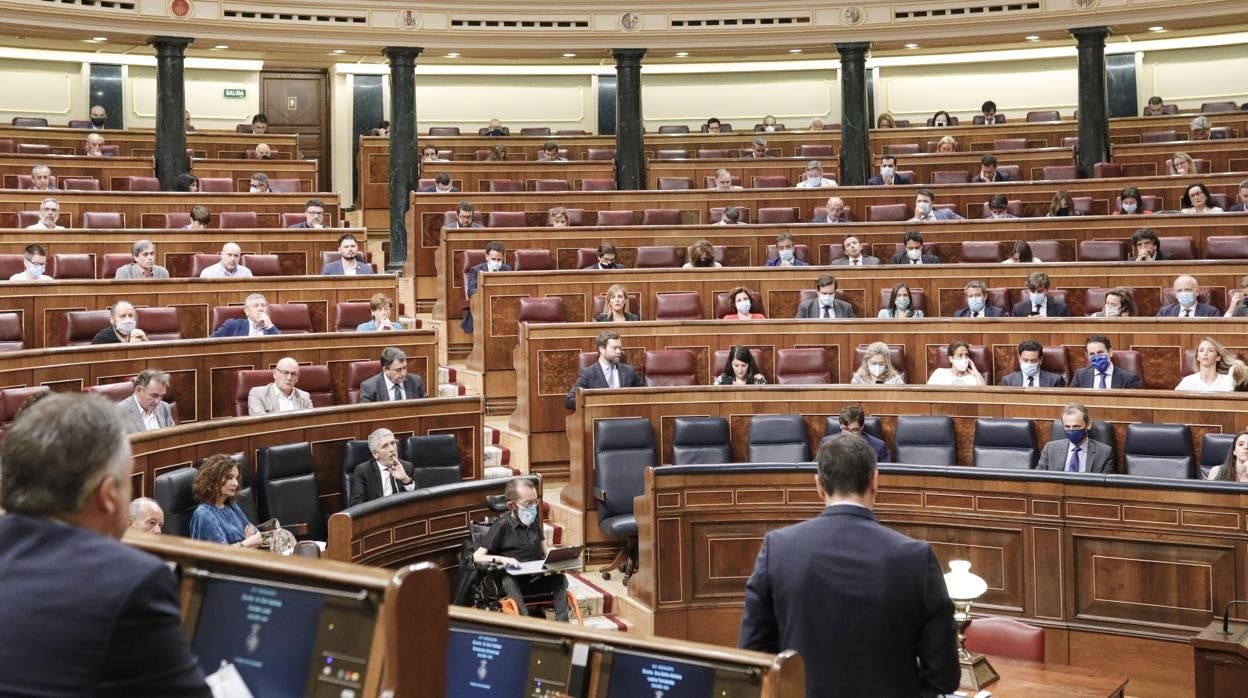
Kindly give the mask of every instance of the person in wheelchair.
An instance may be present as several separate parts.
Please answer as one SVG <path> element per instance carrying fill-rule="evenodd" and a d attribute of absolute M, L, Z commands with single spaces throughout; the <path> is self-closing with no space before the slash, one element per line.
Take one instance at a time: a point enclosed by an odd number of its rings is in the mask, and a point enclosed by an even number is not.
<path fill-rule="evenodd" d="M 534 485 L 526 479 L 516 478 L 507 483 L 504 494 L 508 511 L 494 521 L 479 547 L 473 552 L 473 560 L 478 566 L 501 565 L 505 566 L 544 559 L 549 547 L 545 541 L 539 516 L 540 504 Z M 520 576 L 508 574 L 502 575 L 502 586 L 505 593 L 516 604 L 519 615 L 529 615 L 524 600 L 526 596 L 549 595 L 553 598 L 555 618 L 559 621 L 568 621 L 567 580 L 561 573 Z"/>

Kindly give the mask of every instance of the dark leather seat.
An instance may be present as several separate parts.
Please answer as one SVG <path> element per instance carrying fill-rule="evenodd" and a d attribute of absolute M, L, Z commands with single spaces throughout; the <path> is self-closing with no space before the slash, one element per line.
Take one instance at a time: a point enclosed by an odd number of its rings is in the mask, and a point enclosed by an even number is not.
<path fill-rule="evenodd" d="M 192 514 L 198 504 L 193 495 L 193 484 L 198 472 L 196 468 L 184 467 L 162 473 L 155 478 L 153 498 L 164 512 L 164 523 L 161 534 L 189 537 Z"/>
<path fill-rule="evenodd" d="M 616 149 L 612 148 L 586 148 L 586 160 L 595 161 L 609 161 L 615 159 Z"/>
<path fill-rule="evenodd" d="M 48 127 L 49 123 L 45 117 L 32 117 L 16 116 L 12 118 L 11 123 L 13 126 L 32 127 Z"/>
<path fill-rule="evenodd" d="M 198 253 L 192 254 L 190 276 L 197 279 L 203 271 L 221 261 L 219 254 Z"/>
<path fill-rule="evenodd" d="M 556 269 L 556 263 L 550 250 L 544 249 L 518 249 L 513 251 L 511 265 L 515 271 L 539 271 Z"/>
<path fill-rule="evenodd" d="M 1208 260 L 1243 259 L 1248 259 L 1248 236 L 1236 235 L 1234 236 L 1210 236 L 1205 239 L 1205 253 L 1204 258 Z"/>
<path fill-rule="evenodd" d="M 686 134 L 690 132 L 688 125 L 660 125 L 658 129 L 658 133 L 663 134 Z"/>
<path fill-rule="evenodd" d="M 934 415 L 901 415 L 897 417 L 893 455 L 895 461 L 899 463 L 919 465 L 948 466 L 955 465 L 957 461 L 955 434 L 952 421 L 948 416 Z"/>
<path fill-rule="evenodd" d="M 656 293 L 655 320 L 705 319 L 699 294 L 695 291 L 684 292 Z"/>
<path fill-rule="evenodd" d="M 223 211 L 218 214 L 218 229 L 238 229 L 255 228 L 259 227 L 256 213 L 251 211 Z"/>
<path fill-rule="evenodd" d="M 335 304 L 334 317 L 334 332 L 354 332 L 359 325 L 372 320 L 370 303 L 365 301 L 348 301 Z"/>
<path fill-rule="evenodd" d="M 22 143 L 17 143 L 16 148 L 17 154 L 40 155 L 49 155 L 53 153 L 50 145 L 46 144 Z"/>
<path fill-rule="evenodd" d="M 1000 262 L 1005 256 L 1002 250 L 1002 243 L 998 241 L 978 240 L 964 240 L 960 242 L 959 253 L 959 261 L 963 263 L 993 263 Z"/>
<path fill-rule="evenodd" d="M 1206 433 L 1202 436 L 1201 452 L 1199 460 L 1200 477 L 1207 477 L 1209 471 L 1214 467 L 1222 465 L 1233 448 L 1236 434 Z"/>
<path fill-rule="evenodd" d="M 1043 663 L 1045 659 L 1044 629 L 1011 618 L 997 617 L 981 617 L 974 619 L 967 628 L 965 635 L 965 644 L 968 651 Z"/>
<path fill-rule="evenodd" d="M 531 322 L 549 323 L 556 322 L 566 322 L 567 317 L 564 298 L 556 296 L 550 297 L 524 297 L 519 299 L 519 308 L 516 319 L 518 323 Z"/>
<path fill-rule="evenodd" d="M 12 254 L 5 253 L 0 255 L 0 279 L 7 279 L 13 275 L 25 271 L 24 261 L 24 254 L 20 253 Z"/>
<path fill-rule="evenodd" d="M 122 181 L 124 190 L 134 192 L 156 192 L 160 191 L 160 184 L 158 178 L 145 176 L 126 176 Z"/>
<path fill-rule="evenodd" d="M 49 387 L 45 385 L 18 387 L 6 388 L 0 391 L 0 437 L 13 421 L 17 412 L 32 395 L 39 393 L 51 392 Z"/>
<path fill-rule="evenodd" d="M 316 466 L 311 447 L 308 441 L 261 448 L 258 452 L 257 482 L 260 494 L 259 500 L 261 515 L 264 519 L 277 518 L 285 528 L 289 528 L 301 524 L 307 524 L 308 537 L 314 540 L 326 540 L 325 518 L 322 513 L 315 477 Z"/>
<path fill-rule="evenodd" d="M 73 191 L 101 191 L 100 182 L 96 178 L 90 177 L 65 177 L 62 181 L 61 186 L 64 190 Z"/>
<path fill-rule="evenodd" d="M 899 222 L 908 220 L 911 216 L 908 205 L 904 203 L 895 203 L 891 204 L 879 204 L 868 207 L 868 220 L 871 222 Z"/>
<path fill-rule="evenodd" d="M 1203 113 L 1209 113 L 1230 112 L 1237 111 L 1239 108 L 1236 102 L 1232 101 L 1219 101 L 1217 102 L 1210 102 L 1202 103 L 1200 111 Z"/>
<path fill-rule="evenodd" d="M 542 126 L 544 127 L 522 127 L 520 130 L 520 136 L 547 136 L 551 135 L 551 129 L 548 127 Z"/>
<path fill-rule="evenodd" d="M 1176 141 L 1179 140 L 1178 135 L 1176 130 L 1170 130 L 1148 131 L 1141 133 L 1141 143 L 1156 143 Z"/>
<path fill-rule="evenodd" d="M 692 178 L 686 177 L 658 177 L 658 190 L 689 190 L 693 188 L 693 182 Z"/>
<path fill-rule="evenodd" d="M 1016 150 L 1027 149 L 1027 143 L 1026 138 L 1010 137 L 1008 138 L 1003 138 L 993 139 L 993 151 Z"/>
<path fill-rule="evenodd" d="M 644 357 L 645 384 L 649 387 L 690 386 L 698 384 L 694 357 L 691 351 L 681 349 L 670 350 L 646 350 Z"/>
<path fill-rule="evenodd" d="M 130 397 L 134 392 L 133 376 L 129 376 L 122 380 L 116 382 L 93 385 L 85 387 L 82 392 L 100 395 L 116 403 L 124 400 Z"/>
<path fill-rule="evenodd" d="M 298 382 L 298 387 L 307 392 L 314 408 L 333 406 L 337 403 L 333 391 L 334 387 L 328 366 L 314 364 L 301 366 Z"/>
<path fill-rule="evenodd" d="M 680 210 L 672 208 L 660 208 L 658 209 L 644 209 L 641 225 L 680 225 Z"/>
<path fill-rule="evenodd" d="M 792 207 L 765 207 L 759 209 L 757 222 L 760 224 L 789 224 L 798 222 L 798 213 L 796 208 Z"/>
<path fill-rule="evenodd" d="M 538 179 L 532 181 L 532 187 L 534 192 L 542 192 L 571 191 L 571 186 L 567 180 L 561 179 Z"/>
<path fill-rule="evenodd" d="M 523 181 L 514 179 L 489 179 L 487 186 L 487 191 L 492 192 L 520 192 L 524 191 L 524 185 Z"/>
<path fill-rule="evenodd" d="M 634 212 L 630 210 L 625 211 L 617 210 L 603 210 L 596 213 L 596 225 L 601 226 L 623 226 L 634 225 Z"/>
<path fill-rule="evenodd" d="M 170 212 L 164 214 L 164 227 L 170 229 L 181 229 L 186 227 L 190 222 L 190 216 L 189 212 Z"/>
<path fill-rule="evenodd" d="M 1124 450 L 1126 473 L 1130 475 L 1153 477 L 1188 479 L 1194 476 L 1196 463 L 1191 443 L 1189 428 L 1184 424 L 1160 424 L 1132 423 L 1127 425 Z"/>
<path fill-rule="evenodd" d="M 728 149 L 720 148 L 699 148 L 697 151 L 697 159 L 726 159 L 734 156 L 729 153 Z"/>
<path fill-rule="evenodd" d="M 900 143 L 898 144 L 889 144 L 884 146 L 884 154 L 889 155 L 906 155 L 919 153 L 921 146 L 917 143 Z"/>
<path fill-rule="evenodd" d="M 762 176 L 753 176 L 751 179 L 751 188 L 784 188 L 789 186 L 788 176 L 780 175 L 766 175 Z"/>
<path fill-rule="evenodd" d="M 781 348 L 777 351 L 776 372 L 776 382 L 783 385 L 810 384 L 828 384 L 832 382 L 827 350 L 822 347 Z"/>
<path fill-rule="evenodd" d="M 664 245 L 662 246 L 637 246 L 634 264 L 635 268 L 673 268 L 681 266 L 675 247 Z"/>
<path fill-rule="evenodd" d="M 1034 469 L 1037 460 L 1036 441 L 1031 420 L 1023 419 L 977 418 L 974 438 L 972 465 L 976 467 L 1017 469 Z"/>
<path fill-rule="evenodd" d="M 136 326 L 147 334 L 148 338 L 153 341 L 177 340 L 182 339 L 177 307 L 138 307 L 136 311 Z"/>
<path fill-rule="evenodd" d="M 1122 261 L 1126 258 L 1130 244 L 1124 240 L 1084 240 L 1079 242 L 1078 253 L 1079 261 Z"/>
<path fill-rule="evenodd" d="M 347 372 L 347 384 L 348 404 L 359 404 L 360 386 L 362 382 L 380 373 L 382 369 L 378 360 L 365 360 L 348 363 Z"/>
<path fill-rule="evenodd" d="M 1198 259 L 1195 242 L 1193 238 L 1188 236 L 1165 236 L 1158 238 L 1160 243 L 1160 249 L 1170 255 L 1173 260 L 1193 260 Z"/>
<path fill-rule="evenodd" d="M 428 131 L 428 136 L 456 136 L 460 135 L 460 128 L 456 126 L 431 126 Z"/>
<path fill-rule="evenodd" d="M 672 433 L 672 464 L 677 465 L 706 464 L 720 464 L 732 462 L 730 435 L 727 420 L 721 417 L 676 417 L 673 422 Z"/>
<path fill-rule="evenodd" d="M 66 315 L 66 333 L 64 346 L 73 346 L 88 345 L 96 334 L 109 325 L 109 310 L 91 310 L 89 311 L 69 311 Z"/>
<path fill-rule="evenodd" d="M 1061 117 L 1058 110 L 1040 110 L 1036 111 L 1031 111 L 1027 112 L 1025 119 L 1028 122 L 1060 121 Z"/>
<path fill-rule="evenodd" d="M 235 192 L 235 185 L 232 179 L 225 177 L 204 177 L 199 179 L 199 191 L 205 193 L 231 193 Z"/>
<path fill-rule="evenodd" d="M 1121 164 L 1117 163 L 1101 162 L 1093 164 L 1093 177 L 1098 179 L 1103 178 L 1119 178 L 1124 176 Z"/>
<path fill-rule="evenodd" d="M 658 465 L 654 439 L 649 421 L 643 418 L 599 419 L 594 426 L 594 445 L 595 461 L 593 495 L 596 502 L 600 531 L 609 537 L 626 537 L 628 541 L 624 566 L 624 581 L 626 585 L 636 567 L 638 530 L 633 508 L 634 498 L 644 493 L 645 468 Z"/>
<path fill-rule="evenodd" d="M 56 279 L 95 279 L 95 260 L 93 255 L 89 253 L 56 253 L 50 256 L 49 274 Z"/>
<path fill-rule="evenodd" d="M 462 309 L 466 310 L 470 308 L 470 300 L 467 294 L 469 283 L 469 271 L 474 267 L 486 261 L 484 248 L 474 250 L 465 250 L 460 258 L 461 290 L 460 302 Z"/>
<path fill-rule="evenodd" d="M 274 254 L 244 254 L 241 258 L 240 263 L 251 271 L 254 276 L 281 276 L 282 272 L 279 255 Z"/>
<path fill-rule="evenodd" d="M 269 180 L 270 191 L 276 193 L 297 193 L 301 191 L 300 180 L 296 178 L 273 178 Z"/>
<path fill-rule="evenodd" d="M 305 214 L 296 212 L 294 213 L 288 212 L 279 213 L 279 225 L 283 228 L 287 228 L 305 221 L 306 219 Z M 324 222 L 328 225 L 328 221 Z"/>
<path fill-rule="evenodd" d="M 802 158 L 834 157 L 833 146 L 829 144 L 800 144 L 798 150 L 798 156 Z"/>
<path fill-rule="evenodd" d="M 424 488 L 457 483 L 465 478 L 462 473 L 460 451 L 455 434 L 429 434 L 406 437 L 399 442 L 399 457 L 412 463 L 414 467 L 414 478 L 417 488 Z"/>
<path fill-rule="evenodd" d="M 1080 174 L 1077 166 L 1071 165 L 1047 165 L 1042 168 L 1042 178 L 1045 180 L 1067 180 L 1080 178 Z"/>
<path fill-rule="evenodd" d="M 24 349 L 24 331 L 21 314 L 14 312 L 0 312 L 0 351 L 16 351 Z"/>
<path fill-rule="evenodd" d="M 932 172 L 931 179 L 931 184 L 960 184 L 969 183 L 970 179 L 970 175 L 967 171 L 961 170 L 940 170 Z"/>
<path fill-rule="evenodd" d="M 581 191 L 610 191 L 616 189 L 616 184 L 614 178 L 585 178 L 581 180 Z"/>
<path fill-rule="evenodd" d="M 235 375 L 233 392 L 235 416 L 245 416 L 249 414 L 248 405 L 248 395 L 251 389 L 267 385 L 273 382 L 273 371 L 266 369 L 244 369 L 236 372 Z"/>
<path fill-rule="evenodd" d="M 309 306 L 304 303 L 273 303 L 268 306 L 269 316 L 274 325 L 284 334 L 298 334 L 311 333 L 315 331 L 312 324 Z"/>
<path fill-rule="evenodd" d="M 354 439 L 344 442 L 341 460 L 341 485 L 340 508 L 346 509 L 350 500 L 352 487 L 352 477 L 356 466 L 369 462 L 372 458 L 367 439 Z"/>
<path fill-rule="evenodd" d="M 804 420 L 800 415 L 792 414 L 783 415 L 755 415 L 751 417 L 748 436 L 748 462 L 765 462 L 796 463 L 809 461 L 809 447 Z"/>
<path fill-rule="evenodd" d="M 665 160 L 684 159 L 688 158 L 688 151 L 684 149 L 659 149 L 655 151 L 654 160 Z"/>
<path fill-rule="evenodd" d="M 120 212 L 83 212 L 82 227 L 89 229 L 111 229 L 124 228 L 125 224 L 124 213 Z"/>

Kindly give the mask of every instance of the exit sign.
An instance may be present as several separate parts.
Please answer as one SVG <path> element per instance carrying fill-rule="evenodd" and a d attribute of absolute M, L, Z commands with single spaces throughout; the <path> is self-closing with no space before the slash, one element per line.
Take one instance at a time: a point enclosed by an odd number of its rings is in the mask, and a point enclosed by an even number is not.
<path fill-rule="evenodd" d="M 245 88 L 224 88 L 223 93 L 223 97 L 227 99 L 244 99 L 246 96 L 246 92 Z"/>

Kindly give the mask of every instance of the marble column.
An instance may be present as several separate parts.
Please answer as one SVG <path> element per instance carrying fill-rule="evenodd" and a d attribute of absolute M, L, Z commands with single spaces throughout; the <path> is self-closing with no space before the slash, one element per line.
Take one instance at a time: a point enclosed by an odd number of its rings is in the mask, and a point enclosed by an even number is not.
<path fill-rule="evenodd" d="M 646 53 L 646 49 L 614 49 L 613 54 L 616 60 L 617 83 L 616 130 L 616 187 L 621 190 L 637 190 L 646 188 L 646 178 L 644 154 L 644 129 L 642 117 L 640 70 L 642 60 Z"/>
<path fill-rule="evenodd" d="M 1081 177 L 1091 178 L 1095 163 L 1109 161 L 1109 139 L 1108 102 L 1105 61 L 1105 40 L 1109 33 L 1108 26 L 1074 28 L 1069 32 L 1077 39 L 1078 68 L 1078 139 L 1077 162 Z"/>
<path fill-rule="evenodd" d="M 416 47 L 387 47 L 382 50 L 390 65 L 390 90 L 391 96 L 389 173 L 390 213 L 390 251 L 386 266 L 387 272 L 402 272 L 408 257 L 408 232 L 406 226 L 406 215 L 409 209 L 411 194 L 418 180 L 419 160 L 417 156 L 415 86 L 414 70 L 416 59 L 423 49 Z"/>
<path fill-rule="evenodd" d="M 187 141 L 184 116 L 185 106 L 184 61 L 186 47 L 194 41 L 190 38 L 157 36 L 149 38 L 146 42 L 155 48 L 157 60 L 155 139 L 155 172 L 163 191 L 174 191 L 176 178 L 190 169 L 187 153 Z"/>
<path fill-rule="evenodd" d="M 870 46 L 870 42 L 835 43 L 841 61 L 840 79 L 842 101 L 842 122 L 839 184 L 852 186 L 865 185 L 871 174 L 871 153 L 869 140 L 870 122 L 868 106 L 865 62 Z"/>

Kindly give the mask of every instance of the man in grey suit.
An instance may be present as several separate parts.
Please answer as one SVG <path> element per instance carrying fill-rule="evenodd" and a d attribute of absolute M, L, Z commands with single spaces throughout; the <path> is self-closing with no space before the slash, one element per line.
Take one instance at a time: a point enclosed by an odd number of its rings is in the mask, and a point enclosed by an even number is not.
<path fill-rule="evenodd" d="M 855 235 L 849 235 L 843 239 L 843 248 L 845 256 L 832 261 L 832 265 L 864 266 L 879 265 L 880 261 L 877 257 L 865 255 L 864 256 L 861 243 Z"/>
<path fill-rule="evenodd" d="M 796 317 L 800 319 L 834 319 L 855 318 L 855 312 L 849 303 L 835 298 L 837 283 L 836 278 L 825 273 L 816 280 L 817 297 L 800 302 L 798 307 Z"/>
<path fill-rule="evenodd" d="M 295 387 L 299 377 L 299 363 L 291 357 L 284 357 L 278 361 L 273 370 L 273 382 L 264 386 L 258 386 L 250 390 L 248 396 L 248 415 L 260 415 L 279 412 L 312 409 L 313 407 L 308 393 Z"/>
<path fill-rule="evenodd" d="M 843 432 L 819 446 L 816 488 L 826 508 L 814 518 L 766 534 L 746 587 L 738 647 L 771 653 L 787 649 L 797 650 L 804 657 L 806 696 L 921 696 L 952 693 L 959 685 L 959 665 L 953 608 L 939 562 L 930 545 L 883 526 L 872 512 L 878 490 L 878 472 L 870 444 L 854 435 Z"/>
<path fill-rule="evenodd" d="M 1001 386 L 1022 387 L 1065 387 L 1065 377 L 1059 374 L 1041 370 L 1040 366 L 1043 355 L 1043 346 L 1035 340 L 1028 339 L 1018 345 L 1017 351 L 1020 370 L 1008 374 L 1001 379 Z"/>
<path fill-rule="evenodd" d="M 1037 470 L 1046 470 L 1085 473 L 1113 473 L 1115 468 L 1111 446 L 1088 438 L 1091 420 L 1086 407 L 1079 403 L 1072 403 L 1065 406 L 1061 418 L 1067 438 L 1050 440 L 1043 449 L 1037 466 Z"/>
<path fill-rule="evenodd" d="M 146 369 L 138 374 L 134 380 L 135 387 L 133 395 L 118 403 L 117 407 L 126 433 L 130 434 L 174 426 L 175 425 L 169 405 L 162 400 L 170 383 L 168 373 L 155 369 Z"/>
<path fill-rule="evenodd" d="M 357 239 L 350 233 L 343 233 L 338 240 L 339 259 L 324 265 L 321 274 L 326 275 L 370 275 L 375 273 L 372 265 L 364 261 L 364 257 L 360 253 Z"/>
<path fill-rule="evenodd" d="M 166 279 L 171 278 L 166 268 L 155 264 L 156 255 L 154 242 L 144 239 L 135 242 L 132 246 L 132 252 L 133 262 L 117 269 L 114 278 L 119 280 L 140 279 Z"/>
<path fill-rule="evenodd" d="M 382 369 L 381 373 L 361 382 L 359 402 L 363 403 L 425 398 L 426 394 L 421 377 L 407 374 L 407 360 L 404 352 L 395 347 L 387 347 L 381 352 L 380 362 Z"/>

